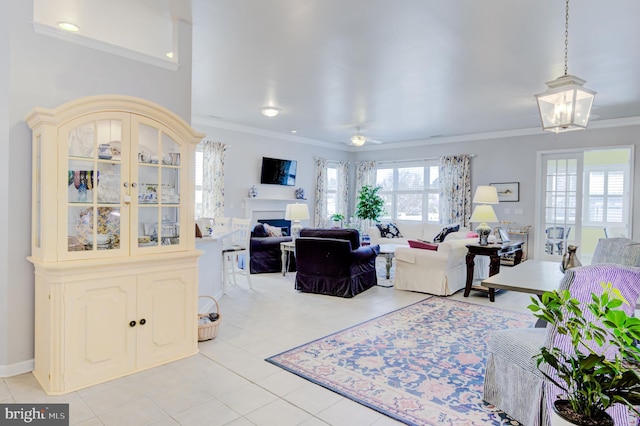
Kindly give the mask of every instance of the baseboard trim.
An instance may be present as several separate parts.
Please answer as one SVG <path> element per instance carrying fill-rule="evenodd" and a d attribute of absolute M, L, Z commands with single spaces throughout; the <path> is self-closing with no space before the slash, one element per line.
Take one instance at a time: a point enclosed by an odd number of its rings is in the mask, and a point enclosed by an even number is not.
<path fill-rule="evenodd" d="M 29 360 L 23 361 L 18 363 L 6 365 L 0 365 L 0 378 L 10 377 L 30 372 L 34 370 L 35 366 L 34 358 Z"/>

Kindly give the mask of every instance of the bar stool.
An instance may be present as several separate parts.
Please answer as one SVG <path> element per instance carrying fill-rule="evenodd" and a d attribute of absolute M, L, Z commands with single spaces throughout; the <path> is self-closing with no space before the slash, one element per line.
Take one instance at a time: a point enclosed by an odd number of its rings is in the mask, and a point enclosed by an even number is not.
<path fill-rule="evenodd" d="M 250 241 L 251 231 L 250 227 L 251 219 L 233 218 L 231 221 L 231 233 L 227 238 L 231 239 L 228 243 L 223 240 L 222 257 L 223 255 L 223 291 L 226 292 L 227 285 L 231 284 L 230 279 L 233 278 L 233 285 L 237 286 L 236 275 L 241 274 L 245 275 L 250 289 L 253 289 L 250 276 Z M 241 254 L 244 256 L 244 269 L 240 270 L 237 265 Z"/>

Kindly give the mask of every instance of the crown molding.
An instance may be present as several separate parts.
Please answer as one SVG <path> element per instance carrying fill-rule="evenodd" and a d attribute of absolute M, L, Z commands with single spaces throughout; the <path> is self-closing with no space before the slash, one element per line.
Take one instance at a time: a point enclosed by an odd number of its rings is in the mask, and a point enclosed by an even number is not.
<path fill-rule="evenodd" d="M 385 150 L 430 145 L 496 139 L 551 134 L 540 127 L 481 133 L 464 135 L 436 137 L 416 140 L 397 142 L 391 142 L 383 144 L 366 144 L 360 148 L 347 144 L 333 143 L 276 132 L 233 123 L 210 117 L 195 116 L 191 118 L 193 123 L 211 127 L 237 131 L 262 136 L 280 139 L 317 146 L 351 152 L 370 151 L 381 151 Z M 622 127 L 640 125 L 640 116 L 635 116 L 615 119 L 599 120 L 591 122 L 586 130 Z"/>

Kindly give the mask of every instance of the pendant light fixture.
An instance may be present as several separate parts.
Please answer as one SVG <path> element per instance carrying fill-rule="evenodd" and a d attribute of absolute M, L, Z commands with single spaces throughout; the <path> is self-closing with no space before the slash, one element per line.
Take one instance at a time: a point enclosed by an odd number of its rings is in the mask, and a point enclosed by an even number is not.
<path fill-rule="evenodd" d="M 359 134 L 360 128 L 361 127 L 356 127 L 356 134 L 351 137 L 351 141 L 354 146 L 359 147 L 363 146 L 366 142 L 366 138 L 363 136 Z"/>
<path fill-rule="evenodd" d="M 574 130 L 583 129 L 587 127 L 591 109 L 596 92 L 583 87 L 585 81 L 575 76 L 568 75 L 568 37 L 569 15 L 569 0 L 566 0 L 565 15 L 565 37 L 564 60 L 564 75 L 552 81 L 546 83 L 549 88 L 544 93 L 536 95 L 539 110 L 542 122 L 543 129 L 557 133 Z"/>

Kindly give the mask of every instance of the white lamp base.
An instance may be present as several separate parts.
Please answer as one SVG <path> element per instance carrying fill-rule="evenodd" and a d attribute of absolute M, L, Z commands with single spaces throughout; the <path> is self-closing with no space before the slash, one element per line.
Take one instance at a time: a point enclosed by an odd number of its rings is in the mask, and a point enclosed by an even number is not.
<path fill-rule="evenodd" d="M 485 223 L 481 223 L 481 224 L 477 226 L 476 231 L 478 233 L 479 237 L 479 245 L 485 246 L 488 245 L 488 238 L 491 233 L 492 229 L 492 228 Z"/>
<path fill-rule="evenodd" d="M 294 220 L 291 229 L 292 241 L 294 241 L 300 236 L 300 232 L 302 228 L 302 226 L 300 222 L 300 220 Z"/>

